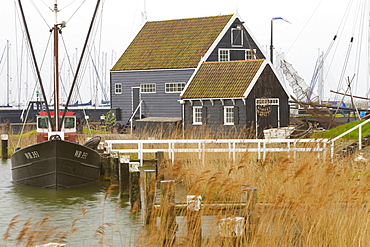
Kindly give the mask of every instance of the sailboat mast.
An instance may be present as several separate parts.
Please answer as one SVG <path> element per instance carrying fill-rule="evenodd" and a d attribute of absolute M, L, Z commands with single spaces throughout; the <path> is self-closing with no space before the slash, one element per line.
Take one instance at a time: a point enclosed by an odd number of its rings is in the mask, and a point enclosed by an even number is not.
<path fill-rule="evenodd" d="M 9 40 L 7 40 L 7 87 L 6 96 L 7 102 L 7 106 L 11 106 L 9 104 L 9 92 L 10 76 L 10 71 L 9 67 L 10 69 L 9 54 Z"/>
<path fill-rule="evenodd" d="M 58 48 L 59 44 L 58 39 L 58 34 L 59 32 L 57 15 L 58 11 L 58 7 L 57 0 L 55 0 L 54 8 L 55 18 L 55 23 L 53 28 L 54 40 L 54 127 L 55 131 L 60 131 L 59 124 L 59 59 L 58 52 L 59 54 Z"/>

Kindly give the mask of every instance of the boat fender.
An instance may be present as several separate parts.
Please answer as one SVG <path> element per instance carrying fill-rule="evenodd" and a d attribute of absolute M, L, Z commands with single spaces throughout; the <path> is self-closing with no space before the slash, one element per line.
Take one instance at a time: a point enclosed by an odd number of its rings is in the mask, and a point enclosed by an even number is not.
<path fill-rule="evenodd" d="M 60 136 L 56 134 L 57 135 L 51 135 L 49 140 L 61 140 L 61 137 Z"/>

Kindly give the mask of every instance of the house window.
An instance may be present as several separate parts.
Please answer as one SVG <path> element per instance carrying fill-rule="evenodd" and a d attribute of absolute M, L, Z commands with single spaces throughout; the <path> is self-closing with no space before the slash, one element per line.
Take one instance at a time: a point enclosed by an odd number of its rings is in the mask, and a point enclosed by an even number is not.
<path fill-rule="evenodd" d="M 200 106 L 194 106 L 193 109 L 193 125 L 202 125 L 202 107 Z"/>
<path fill-rule="evenodd" d="M 231 31 L 231 42 L 232 46 L 236 46 L 240 47 L 243 46 L 243 29 L 239 28 L 232 28 Z"/>
<path fill-rule="evenodd" d="M 154 83 L 144 83 L 140 84 L 140 92 L 143 93 L 155 93 L 156 91 L 156 84 Z"/>
<path fill-rule="evenodd" d="M 249 60 L 256 59 L 256 51 L 254 50 L 248 49 L 246 50 L 245 51 L 245 60 Z"/>
<path fill-rule="evenodd" d="M 219 61 L 230 61 L 230 54 L 229 50 L 225 49 L 220 49 L 219 52 Z"/>
<path fill-rule="evenodd" d="M 115 88 L 114 86 L 115 90 L 115 94 L 122 94 L 122 84 L 120 83 L 115 83 Z"/>
<path fill-rule="evenodd" d="M 185 87 L 185 83 L 183 82 L 179 82 L 181 83 L 166 83 L 165 86 L 165 92 L 168 93 L 177 93 L 181 92 L 184 88 Z"/>
<path fill-rule="evenodd" d="M 224 125 L 234 125 L 234 107 L 232 106 L 225 106 L 224 109 Z"/>

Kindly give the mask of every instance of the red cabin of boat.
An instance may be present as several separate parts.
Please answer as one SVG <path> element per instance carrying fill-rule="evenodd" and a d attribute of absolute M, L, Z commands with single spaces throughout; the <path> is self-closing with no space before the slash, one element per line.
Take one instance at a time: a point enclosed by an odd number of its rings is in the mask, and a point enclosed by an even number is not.
<path fill-rule="evenodd" d="M 47 112 L 43 111 L 37 115 L 37 143 L 49 140 L 51 136 L 56 135 L 60 136 L 61 139 L 67 141 L 76 142 L 76 116 L 74 112 L 66 112 L 63 124 L 61 126 L 61 130 L 57 131 L 53 130 L 50 121 L 49 121 Z M 61 121 L 64 112 L 59 110 L 59 120 Z M 52 123 L 54 120 L 54 111 L 50 111 L 50 115 L 52 119 Z"/>

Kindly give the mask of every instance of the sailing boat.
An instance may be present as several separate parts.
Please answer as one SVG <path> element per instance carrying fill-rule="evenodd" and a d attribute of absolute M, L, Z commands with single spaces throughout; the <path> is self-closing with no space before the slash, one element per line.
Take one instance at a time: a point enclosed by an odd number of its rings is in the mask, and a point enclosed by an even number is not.
<path fill-rule="evenodd" d="M 15 183 L 53 189 L 62 189 L 84 185 L 97 182 L 99 178 L 101 169 L 100 154 L 94 149 L 100 141 L 100 137 L 95 137 L 84 145 L 82 145 L 76 142 L 76 115 L 72 112 L 68 111 L 68 106 L 76 80 L 77 76 L 96 14 L 101 0 L 98 0 L 86 41 L 66 105 L 63 111 L 59 110 L 58 53 L 58 36 L 61 29 L 65 27 L 65 22 L 53 25 L 52 31 L 54 35 L 54 109 L 52 112 L 48 106 L 40 74 L 37 65 L 33 48 L 22 7 L 21 0 L 18 0 L 19 5 L 22 16 L 26 34 L 28 39 L 32 56 L 41 90 L 44 98 L 46 111 L 40 112 L 37 116 L 37 143 L 15 151 L 11 157 L 12 169 L 12 178 Z M 55 0 L 54 8 L 55 16 L 59 12 L 58 7 L 57 0 Z"/>

